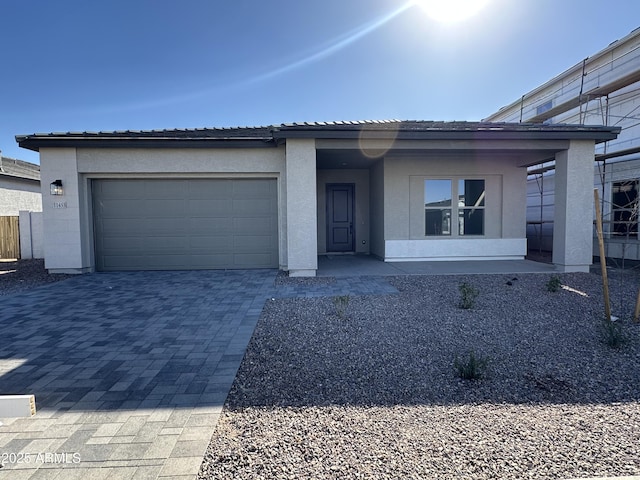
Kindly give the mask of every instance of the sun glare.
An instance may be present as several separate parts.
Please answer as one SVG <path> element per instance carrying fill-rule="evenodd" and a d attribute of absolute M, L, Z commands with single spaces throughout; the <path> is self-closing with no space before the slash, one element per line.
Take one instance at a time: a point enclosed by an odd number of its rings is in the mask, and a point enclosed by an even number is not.
<path fill-rule="evenodd" d="M 473 16 L 486 6 L 489 0 L 414 0 L 414 3 L 422 8 L 428 16 L 437 21 L 443 23 L 453 23 L 462 21 Z"/>

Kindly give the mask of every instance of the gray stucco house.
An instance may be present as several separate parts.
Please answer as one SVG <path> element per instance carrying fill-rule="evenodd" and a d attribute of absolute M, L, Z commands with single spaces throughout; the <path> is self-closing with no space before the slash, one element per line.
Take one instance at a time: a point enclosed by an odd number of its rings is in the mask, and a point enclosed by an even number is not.
<path fill-rule="evenodd" d="M 41 211 L 42 207 L 40 179 L 40 169 L 38 165 L 20 160 L 0 156 L 0 216 L 18 216 L 20 210 Z"/>
<path fill-rule="evenodd" d="M 116 270 L 231 268 L 281 268 L 293 276 L 315 276 L 318 255 L 328 253 L 360 253 L 374 255 L 386 261 L 520 259 L 526 255 L 526 166 L 556 160 L 556 199 L 553 262 L 564 271 L 587 271 L 592 259 L 593 160 L 594 144 L 616 138 L 620 128 L 599 126 L 413 121 L 366 121 L 358 122 L 300 123 L 261 127 L 35 134 L 16 136 L 19 146 L 40 152 L 42 179 L 46 268 L 53 272 L 81 272 Z M 61 186 L 56 195 L 50 195 L 50 184 Z"/>

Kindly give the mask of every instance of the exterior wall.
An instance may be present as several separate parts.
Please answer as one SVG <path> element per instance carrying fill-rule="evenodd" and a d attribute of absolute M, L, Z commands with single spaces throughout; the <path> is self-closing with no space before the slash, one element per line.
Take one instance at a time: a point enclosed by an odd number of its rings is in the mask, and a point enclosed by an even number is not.
<path fill-rule="evenodd" d="M 370 252 L 377 257 L 383 259 L 385 258 L 385 253 L 384 220 L 385 216 L 384 211 L 385 196 L 384 183 L 384 161 L 380 160 L 370 168 L 370 199 L 369 203 L 370 207 Z"/>
<path fill-rule="evenodd" d="M 317 232 L 318 254 L 325 254 L 327 240 L 326 217 L 326 185 L 333 183 L 351 183 L 355 185 L 355 249 L 356 253 L 368 254 L 370 242 L 369 209 L 369 170 L 364 169 L 356 170 L 325 170 L 321 169 L 316 171 L 317 177 L 317 213 L 318 219 Z"/>
<path fill-rule="evenodd" d="M 44 249 L 45 257 L 45 268 L 54 273 L 80 273 L 87 272 L 92 270 L 90 254 L 87 250 L 87 242 L 86 235 L 89 227 L 86 223 L 86 207 L 80 204 L 86 199 L 85 185 L 78 174 L 76 148 L 66 148 L 46 149 L 42 148 L 40 152 L 41 168 L 41 183 L 43 192 L 44 235 L 46 240 Z M 49 192 L 49 184 L 57 179 L 61 179 L 63 183 L 64 194 L 60 196 L 51 196 Z"/>
<path fill-rule="evenodd" d="M 594 141 L 572 141 L 569 150 L 560 152 L 555 157 L 556 165 L 553 252 L 553 263 L 560 267 L 566 272 L 588 272 L 592 261 L 593 239 L 593 190 L 584 187 L 591 184 L 593 177 L 592 167 L 593 149 Z"/>
<path fill-rule="evenodd" d="M 314 139 L 289 139 L 286 144 L 286 175 L 287 187 L 286 212 L 287 234 L 287 252 L 288 258 L 287 267 L 290 276 L 315 276 L 317 268 L 317 236 L 313 233 L 317 232 L 317 200 L 315 192 L 316 184 L 316 148 Z"/>
<path fill-rule="evenodd" d="M 523 258 L 526 253 L 525 224 L 525 204 L 526 170 L 518 166 L 516 161 L 508 158 L 497 158 L 475 155 L 454 156 L 431 155 L 420 157 L 389 157 L 384 160 L 384 186 L 385 196 L 384 219 L 385 259 L 391 261 L 422 260 L 481 259 L 488 258 Z M 485 202 L 485 235 L 477 237 L 425 237 L 424 232 L 424 179 L 453 178 L 485 178 L 486 197 Z"/>
<path fill-rule="evenodd" d="M 44 258 L 44 243 L 43 220 L 43 216 L 42 212 L 19 211 L 20 245 L 21 259 L 39 259 Z"/>
<path fill-rule="evenodd" d="M 52 197 L 48 191 L 44 192 L 45 201 L 43 205 L 45 214 L 44 229 L 46 241 L 45 248 L 45 267 L 54 272 L 80 273 L 93 270 L 95 265 L 94 255 L 91 180 L 95 178 L 182 178 L 196 175 L 227 178 L 258 177 L 278 178 L 279 201 L 280 255 L 281 268 L 287 269 L 287 240 L 286 199 L 285 148 L 255 149 L 81 149 L 41 149 L 41 172 L 42 184 L 46 186 L 57 178 L 63 181 L 64 195 L 60 197 Z M 54 202 L 63 204 L 64 208 L 54 208 Z"/>
<path fill-rule="evenodd" d="M 40 188 L 40 182 L 36 181 L 4 176 L 0 176 L 0 216 L 19 216 L 19 210 L 42 211 L 42 196 Z"/>

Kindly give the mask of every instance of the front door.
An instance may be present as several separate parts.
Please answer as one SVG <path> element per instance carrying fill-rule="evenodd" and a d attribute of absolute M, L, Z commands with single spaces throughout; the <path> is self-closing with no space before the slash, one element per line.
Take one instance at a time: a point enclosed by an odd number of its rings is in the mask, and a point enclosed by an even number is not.
<path fill-rule="evenodd" d="M 353 252 L 355 235 L 354 228 L 354 184 L 327 184 L 327 252 Z"/>

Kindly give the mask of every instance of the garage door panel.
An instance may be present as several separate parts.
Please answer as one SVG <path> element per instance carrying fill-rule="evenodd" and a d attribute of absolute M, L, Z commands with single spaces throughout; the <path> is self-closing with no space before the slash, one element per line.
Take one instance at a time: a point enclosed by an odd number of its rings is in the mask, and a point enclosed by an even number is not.
<path fill-rule="evenodd" d="M 260 199 L 234 199 L 233 204 L 233 212 L 234 216 L 254 216 L 259 215 L 270 216 L 273 211 L 273 207 L 268 200 Z"/>
<path fill-rule="evenodd" d="M 271 219 L 267 217 L 248 217 L 244 218 L 234 218 L 234 227 L 233 231 L 235 235 L 246 236 L 260 235 L 264 232 L 268 232 L 272 227 Z"/>
<path fill-rule="evenodd" d="M 146 207 L 143 201 L 136 199 L 105 199 L 100 201 L 97 206 L 101 218 L 138 218 L 144 215 L 146 211 Z"/>
<path fill-rule="evenodd" d="M 251 268 L 252 265 L 260 265 L 267 266 L 272 263 L 272 257 L 268 254 L 234 254 L 234 263 L 238 265 L 241 268 Z"/>
<path fill-rule="evenodd" d="M 178 216 L 170 218 L 151 218 L 141 219 L 140 222 L 146 234 L 151 236 L 156 235 L 171 235 L 184 236 L 189 234 L 189 224 L 188 219 L 187 219 Z"/>
<path fill-rule="evenodd" d="M 225 253 L 233 250 L 234 242 L 233 237 L 229 236 L 199 236 L 189 238 L 189 246 L 192 252 L 192 253 L 200 255 L 205 254 L 208 252 L 213 253 Z"/>
<path fill-rule="evenodd" d="M 274 179 L 100 179 L 93 182 L 96 264 L 97 270 L 133 270 L 247 268 L 278 268 L 277 183 Z"/>
<path fill-rule="evenodd" d="M 134 236 L 107 236 L 102 238 L 102 243 L 101 247 L 103 252 L 107 255 L 119 252 L 126 248 L 126 249 L 132 253 L 143 254 L 147 244 L 146 237 Z"/>
<path fill-rule="evenodd" d="M 234 223 L 232 218 L 213 217 L 208 219 L 203 217 L 204 218 L 192 218 L 188 219 L 190 232 L 194 235 L 201 235 L 222 236 L 231 235 L 233 232 L 233 227 Z"/>
<path fill-rule="evenodd" d="M 140 219 L 132 218 L 122 218 L 118 219 L 112 218 L 102 219 L 98 231 L 104 231 L 109 232 L 109 235 L 116 236 L 123 236 L 143 234 L 147 231 L 146 225 Z"/>
<path fill-rule="evenodd" d="M 238 253 L 248 254 L 253 253 L 270 253 L 273 247 L 270 242 L 271 242 L 271 237 L 267 236 L 236 236 L 234 239 L 234 251 Z M 256 252 L 256 239 L 264 246 L 263 250 L 259 252 Z"/>
<path fill-rule="evenodd" d="M 115 180 L 103 180 L 98 184 L 98 188 L 103 196 L 108 196 L 112 198 L 125 198 L 129 199 L 138 198 L 143 198 L 143 193 L 139 184 L 132 182 L 122 182 Z"/>
<path fill-rule="evenodd" d="M 273 195 L 273 187 L 271 184 L 260 179 L 247 179 L 241 182 L 233 182 L 233 198 L 236 199 L 240 198 L 257 199 L 270 199 Z"/>
<path fill-rule="evenodd" d="M 157 199 L 155 200 L 147 200 L 143 203 L 144 215 L 148 218 L 179 217 L 186 217 L 188 212 L 188 204 L 185 200 L 173 199 L 168 200 L 164 199 Z"/>
<path fill-rule="evenodd" d="M 195 199 L 189 201 L 188 208 L 189 216 L 196 217 L 208 218 L 212 216 L 227 216 L 232 209 L 234 202 L 230 199 Z"/>
<path fill-rule="evenodd" d="M 185 194 L 188 189 L 188 182 L 185 181 L 165 180 L 156 179 L 156 180 L 143 181 L 141 188 L 141 198 L 156 200 L 181 200 L 185 198 Z"/>
<path fill-rule="evenodd" d="M 232 198 L 233 186 L 232 180 L 217 179 L 215 185 L 213 185 L 211 180 L 202 179 L 200 180 L 189 180 L 188 187 L 190 191 L 190 198 L 194 199 L 213 200 L 222 200 L 224 201 Z"/>

